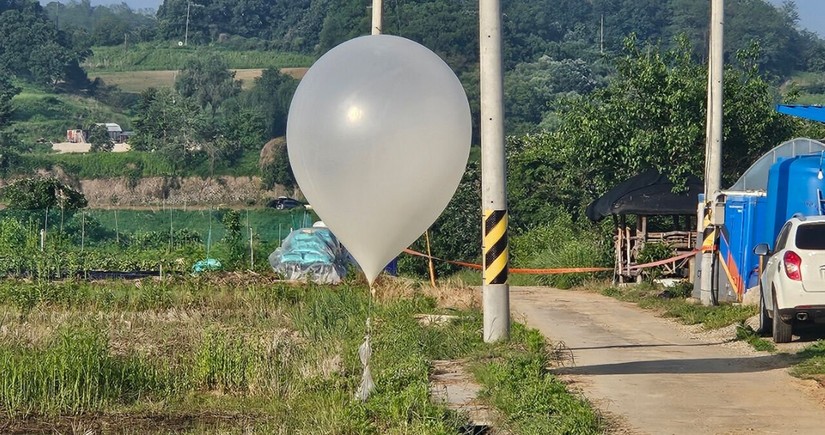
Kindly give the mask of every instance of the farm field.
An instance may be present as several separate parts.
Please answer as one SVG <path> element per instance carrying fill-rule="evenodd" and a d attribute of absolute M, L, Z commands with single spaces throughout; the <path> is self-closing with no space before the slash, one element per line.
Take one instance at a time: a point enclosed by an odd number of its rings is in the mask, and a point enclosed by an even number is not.
<path fill-rule="evenodd" d="M 117 230 L 123 233 L 142 233 L 154 231 L 168 231 L 170 227 L 174 230 L 186 229 L 198 233 L 205 242 L 208 238 L 211 227 L 211 240 L 217 241 L 223 238 L 225 231 L 221 221 L 224 211 L 217 209 L 156 209 L 91 209 L 86 211 L 87 215 L 93 217 L 104 227 L 110 230 Z M 292 229 L 311 226 L 317 219 L 311 212 L 300 209 L 284 211 L 265 208 L 240 210 L 243 233 L 248 233 L 247 218 L 252 231 L 263 243 L 275 243 L 287 236 Z"/>
<path fill-rule="evenodd" d="M 160 87 L 173 88 L 178 70 L 156 70 L 154 71 L 134 71 L 98 72 L 90 73 L 90 78 L 99 77 L 106 83 L 112 85 L 116 85 L 125 91 L 138 93 L 150 87 L 162 88 Z M 257 68 L 252 69 L 234 69 L 236 74 L 235 78 L 241 81 L 243 89 L 248 89 L 252 87 L 254 83 L 254 79 L 258 77 L 262 74 L 263 69 Z M 308 68 L 282 68 L 280 71 L 300 80 L 306 72 Z"/>
<path fill-rule="evenodd" d="M 483 386 L 482 400 L 500 410 L 502 421 L 496 424 L 515 433 L 600 433 L 600 419 L 582 398 L 567 393 L 561 383 L 546 372 L 550 352 L 539 332 L 515 325 L 511 342 L 492 345 L 481 342 L 481 315 L 472 303 L 473 291 L 466 287 L 424 288 L 413 282 L 386 279 L 377 284 L 373 301 L 365 284 L 355 281 L 336 287 L 283 284 L 270 275 L 231 273 L 162 280 L 29 282 L 0 280 L 0 429 L 5 433 L 345 433 L 394 433 L 439 434 L 458 433 L 467 418 L 430 400 L 428 388 L 431 360 L 466 360 Z M 372 318 L 370 371 L 377 387 L 365 402 L 355 399 L 363 368 L 357 350 L 364 338 L 367 317 Z M 456 319 L 448 324 L 424 326 L 414 318 L 417 313 L 445 313 L 447 309 Z"/>
<path fill-rule="evenodd" d="M 237 50 L 215 47 L 188 47 L 168 46 L 147 43 L 124 46 L 92 47 L 92 54 L 81 64 L 91 76 L 101 72 L 126 71 L 173 70 L 181 69 L 189 58 L 205 56 L 214 54 L 221 57 L 229 67 L 237 69 L 307 67 L 313 63 L 314 57 L 308 55 L 296 53 L 255 50 Z"/>

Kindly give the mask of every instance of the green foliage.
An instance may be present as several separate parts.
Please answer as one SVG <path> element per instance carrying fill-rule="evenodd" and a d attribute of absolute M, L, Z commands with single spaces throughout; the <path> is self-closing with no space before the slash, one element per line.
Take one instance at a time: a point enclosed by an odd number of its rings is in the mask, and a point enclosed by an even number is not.
<path fill-rule="evenodd" d="M 421 326 L 413 315 L 437 310 L 433 301 L 416 294 L 404 298 L 370 301 L 370 291 L 363 287 L 299 287 L 248 276 L 218 275 L 207 277 L 90 283 L 68 280 L 50 283 L 0 281 L 0 313 L 19 313 L 17 307 L 27 306 L 29 311 L 21 316 L 9 315 L 4 325 L 8 340 L 0 345 L 0 406 L 10 422 L 25 428 L 44 419 L 58 423 L 67 416 L 81 414 L 120 421 L 143 415 L 149 407 L 156 418 L 183 415 L 228 415 L 254 431 L 293 433 L 311 432 L 456 434 L 464 418 L 431 401 L 428 388 L 432 359 L 469 359 L 482 365 L 504 364 L 515 369 L 509 376 L 501 369 L 488 397 L 505 412 L 505 417 L 519 427 L 551 428 L 551 421 L 561 424 L 558 431 L 589 433 L 600 427 L 585 402 L 567 393 L 544 369 L 519 369 L 548 362 L 542 336 L 515 325 L 512 342 L 489 345 L 482 343 L 480 312 L 459 312 L 456 321 L 442 325 Z M 352 397 L 360 381 L 362 366 L 357 354 L 368 316 L 373 317 L 371 368 L 377 388 L 365 403 Z M 532 395 L 519 399 L 512 392 L 525 387 Z M 46 313 L 61 308 L 59 319 Z M 35 316 L 44 319 L 36 324 L 25 319 Z M 34 302 L 25 301 L 29 295 L 37 296 Z"/>
<path fill-rule="evenodd" d="M 123 128 L 128 130 L 132 125 L 130 118 L 120 111 L 104 105 L 89 97 L 64 94 L 53 94 L 29 87 L 24 87 L 20 94 L 16 95 L 12 101 L 14 112 L 11 125 L 8 130 L 18 136 L 23 147 L 18 148 L 18 152 L 31 152 L 34 148 L 35 143 L 46 141 L 62 142 L 66 140 L 66 130 L 86 127 L 90 123 L 98 123 L 113 122 L 117 123 Z M 44 149 L 50 151 L 50 145 Z"/>
<path fill-rule="evenodd" d="M 74 415 L 103 409 L 116 404 L 127 404 L 175 387 L 175 380 L 169 374 L 132 356 L 122 357 L 110 355 L 107 338 L 94 329 L 86 328 L 66 327 L 42 349 L 34 349 L 22 346 L 5 344 L 0 347 L 0 369 L 4 375 L 0 379 L 0 406 L 7 415 Z"/>
<path fill-rule="evenodd" d="M 775 352 L 777 349 L 774 343 L 759 336 L 759 334 L 749 326 L 747 326 L 743 323 L 740 323 L 736 329 L 736 336 L 737 340 L 745 341 L 758 351 L 771 352 Z"/>
<path fill-rule="evenodd" d="M 245 152 L 231 161 L 218 159 L 213 167 L 207 159 L 201 159 L 183 168 L 178 169 L 166 158 L 155 153 L 142 151 L 133 151 L 126 153 L 62 154 L 36 155 L 24 155 L 16 158 L 13 166 L 7 169 L 8 174 L 25 175 L 41 170 L 49 170 L 58 166 L 68 174 L 81 179 L 93 179 L 125 177 L 133 187 L 142 177 L 167 177 L 166 183 L 174 183 L 178 177 L 204 177 L 225 175 L 232 176 L 255 176 L 259 174 L 258 163 L 258 152 Z"/>
<path fill-rule="evenodd" d="M 548 373 L 547 368 L 550 364 L 551 352 L 538 330 L 527 329 L 520 325 L 514 325 L 512 340 L 520 345 L 505 354 L 478 365 L 475 371 L 484 388 L 481 395 L 494 404 L 504 414 L 507 424 L 513 427 L 518 433 L 565 434 L 593 434 L 602 433 L 602 422 L 584 398 L 567 393 L 564 384 Z"/>
<path fill-rule="evenodd" d="M 16 87 L 12 82 L 9 73 L 0 67 L 0 130 L 6 127 L 8 123 L 11 119 L 14 111 L 14 108 L 11 102 L 13 97 L 20 92 L 20 88 Z"/>
<path fill-rule="evenodd" d="M 240 213 L 236 210 L 228 210 L 223 213 L 222 222 L 224 229 L 224 235 L 222 241 L 226 249 L 226 254 L 225 263 L 231 267 L 238 267 L 243 261 L 245 257 L 246 249 L 243 239 L 243 235 L 241 231 Z"/>
<path fill-rule="evenodd" d="M 471 161 L 452 199 L 442 214 L 430 229 L 431 237 L 431 254 L 440 258 L 458 261 L 479 262 L 481 253 L 479 242 L 481 235 L 481 173 L 479 161 Z M 399 271 L 424 276 L 428 274 L 427 263 L 419 258 L 410 256 L 402 256 L 399 260 Z M 436 262 L 436 270 L 438 275 L 454 272 L 459 268 L 442 262 Z M 411 246 L 415 251 L 426 252 L 425 238 L 422 237 Z"/>
<path fill-rule="evenodd" d="M 267 68 L 277 69 L 292 67 L 309 67 L 313 62 L 314 56 L 303 54 L 273 50 L 269 48 L 261 49 L 239 49 L 217 45 L 200 47 L 177 47 L 177 39 L 169 43 L 161 42 L 136 44 L 127 46 L 103 47 L 93 47 L 92 53 L 82 65 L 90 72 L 111 71 L 139 71 L 180 70 L 189 59 L 211 55 L 220 56 L 229 67 L 234 69 Z"/>
<path fill-rule="evenodd" d="M 108 128 L 104 125 L 98 124 L 93 124 L 88 127 L 88 136 L 86 140 L 90 145 L 90 150 L 93 152 L 111 152 L 114 147 L 114 143 L 110 137 L 108 132 Z"/>
<path fill-rule="evenodd" d="M 522 134 L 531 132 L 541 126 L 547 113 L 553 111 L 561 97 L 576 95 L 587 95 L 596 87 L 597 81 L 588 64 L 581 59 L 556 61 L 548 56 L 543 56 L 536 61 L 520 63 L 507 72 L 504 83 L 507 100 L 505 115 L 509 134 Z"/>
<path fill-rule="evenodd" d="M 598 233 L 592 229 L 578 228 L 572 221 L 569 215 L 562 214 L 549 222 L 527 231 L 512 238 L 512 262 L 515 267 L 540 268 L 595 267 L 602 267 L 611 264 L 610 247 Z M 570 288 L 583 283 L 593 275 L 579 273 L 571 274 L 542 275 L 537 278 L 539 283 L 559 288 Z"/>
<path fill-rule="evenodd" d="M 799 352 L 798 356 L 801 360 L 798 364 L 791 369 L 790 373 L 794 376 L 806 379 L 821 379 L 822 375 L 825 375 L 825 341 L 821 339 Z"/>
<path fill-rule="evenodd" d="M 255 85 L 245 96 L 245 106 L 253 107 L 260 111 L 266 125 L 264 133 L 267 138 L 274 138 L 284 136 L 286 132 L 286 122 L 290 104 L 294 93 L 297 87 L 298 81 L 274 69 L 270 68 L 263 71 L 262 75 L 255 79 Z"/>
<path fill-rule="evenodd" d="M 289 380 L 296 374 L 288 359 L 293 351 L 292 344 L 286 341 L 274 343 L 269 349 L 258 340 L 235 336 L 229 336 L 224 333 L 213 331 L 206 331 L 194 358 L 194 367 L 193 382 L 196 387 L 208 391 L 219 391 L 224 394 L 234 393 L 245 394 L 263 394 L 276 398 L 286 398 L 290 389 Z"/>
<path fill-rule="evenodd" d="M 655 49 L 641 50 L 631 37 L 627 42 L 625 56 L 618 61 L 618 76 L 610 80 L 606 88 L 595 91 L 591 96 L 572 99 L 560 115 L 561 127 L 556 134 L 543 137 L 543 147 L 556 152 L 544 151 L 541 155 L 555 168 L 563 161 L 567 165 L 558 178 L 557 189 L 561 192 L 577 192 L 565 201 L 568 208 L 580 209 L 620 180 L 626 179 L 649 167 L 657 168 L 680 185 L 688 173 L 702 173 L 704 162 L 706 79 L 706 68 L 694 61 L 684 38 L 674 50 L 662 53 Z M 789 137 L 792 132 L 792 122 L 774 112 L 768 83 L 758 76 L 756 68 L 750 63 L 756 53 L 752 51 L 742 55 L 743 68 L 726 67 L 725 92 L 725 143 L 723 161 L 724 183 L 731 183 L 762 153 Z"/>
<path fill-rule="evenodd" d="M 639 251 L 637 258 L 637 264 L 644 264 L 664 260 L 670 258 L 674 255 L 675 251 L 672 246 L 666 243 L 645 243 L 643 247 Z M 655 268 L 650 268 L 645 270 L 649 277 L 654 278 L 660 277 L 661 267 L 657 267 Z"/>
<path fill-rule="evenodd" d="M 157 25 L 156 21 L 150 14 L 133 10 L 124 3 L 118 4 L 92 6 L 90 1 L 83 0 L 66 3 L 52 1 L 43 6 L 51 20 L 56 22 L 64 32 L 85 46 L 94 45 L 117 45 L 125 42 L 144 41 L 154 38 Z"/>
<path fill-rule="evenodd" d="M 0 39 L 3 43 L 0 47 L 0 70 L 9 71 L 13 74 L 40 84 L 55 87 L 62 81 L 70 87 L 88 87 L 88 79 L 78 65 L 87 55 L 86 48 L 76 44 L 62 32 L 56 29 L 39 3 L 20 0 L 8 0 L 0 4 Z"/>
<path fill-rule="evenodd" d="M 132 139 L 132 149 L 143 151 L 156 151 L 160 153 L 177 167 L 185 167 L 192 162 L 198 150 L 198 145 L 196 132 L 199 126 L 207 122 L 194 100 L 184 98 L 172 90 L 149 88 L 141 94 L 137 110 L 140 115 L 135 122 L 135 126 L 137 133 Z"/>
<path fill-rule="evenodd" d="M 277 139 L 273 140 L 272 147 L 268 155 L 261 159 L 261 173 L 262 183 L 264 188 L 271 189 L 278 185 L 284 186 L 288 188 L 295 187 L 296 183 L 294 175 L 289 161 L 287 145 L 285 141 Z"/>
<path fill-rule="evenodd" d="M 3 188 L 3 199 L 9 208 L 20 210 L 43 210 L 49 208 L 57 208 L 70 211 L 86 207 L 87 202 L 83 194 L 53 178 L 26 178 Z"/>
<path fill-rule="evenodd" d="M 209 109 L 213 115 L 224 101 L 237 95 L 240 91 L 240 82 L 234 79 L 235 73 L 229 70 L 225 61 L 219 56 L 214 54 L 204 57 L 190 58 L 177 76 L 175 83 L 175 90 L 184 97 L 194 99 L 202 110 Z"/>

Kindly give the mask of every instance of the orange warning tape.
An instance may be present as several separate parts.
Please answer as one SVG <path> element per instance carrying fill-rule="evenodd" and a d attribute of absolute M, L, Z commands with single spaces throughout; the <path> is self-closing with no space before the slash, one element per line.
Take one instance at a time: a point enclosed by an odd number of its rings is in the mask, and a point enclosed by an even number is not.
<path fill-rule="evenodd" d="M 550 275 L 555 274 L 578 273 L 588 273 L 614 271 L 614 268 L 596 267 L 575 267 L 570 268 L 535 269 L 525 268 L 508 269 L 510 273 L 521 274 Z M 715 247 L 707 247 L 709 248 L 697 249 L 690 252 L 663 260 L 632 266 L 631 269 L 640 269 L 654 267 L 681 260 L 693 256 L 702 251 L 709 252 L 715 251 Z M 465 262 L 448 260 L 429 255 L 406 248 L 403 252 L 410 255 L 431 259 L 476 270 L 482 270 L 482 266 L 478 264 Z"/>
<path fill-rule="evenodd" d="M 416 251 L 410 249 L 406 249 L 402 252 L 410 255 L 422 257 L 440 261 L 455 265 L 477 270 L 482 270 L 482 266 L 478 264 L 447 260 L 432 256 Z"/>

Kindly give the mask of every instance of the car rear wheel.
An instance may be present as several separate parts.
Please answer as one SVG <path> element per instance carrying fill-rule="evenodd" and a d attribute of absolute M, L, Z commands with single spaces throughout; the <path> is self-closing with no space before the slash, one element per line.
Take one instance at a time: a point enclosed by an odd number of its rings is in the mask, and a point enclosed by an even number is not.
<path fill-rule="evenodd" d="M 757 332 L 761 334 L 766 336 L 771 334 L 773 328 L 772 319 L 769 317 L 763 290 L 760 282 L 759 292 L 760 290 L 759 319 L 759 328 Z"/>
<path fill-rule="evenodd" d="M 779 311 L 775 295 L 773 301 L 773 332 L 772 336 L 775 343 L 787 343 L 791 341 L 792 337 L 792 324 L 782 320 Z"/>

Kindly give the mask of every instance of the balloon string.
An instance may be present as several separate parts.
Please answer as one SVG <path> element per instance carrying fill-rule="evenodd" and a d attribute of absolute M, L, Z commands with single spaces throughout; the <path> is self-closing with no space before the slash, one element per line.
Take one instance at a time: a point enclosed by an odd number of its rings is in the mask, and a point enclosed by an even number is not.
<path fill-rule="evenodd" d="M 362 401 L 366 401 L 372 391 L 375 387 L 371 374 L 370 365 L 369 366 L 372 351 L 371 346 L 371 333 L 372 329 L 371 322 L 373 307 L 373 299 L 375 294 L 375 290 L 372 284 L 370 284 L 370 293 L 368 303 L 368 309 L 365 327 L 365 337 L 364 341 L 359 348 L 359 355 L 364 369 L 361 383 L 356 393 L 356 397 Z"/>

